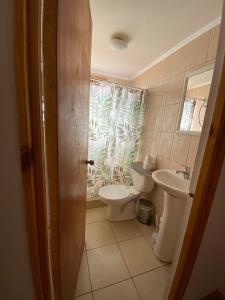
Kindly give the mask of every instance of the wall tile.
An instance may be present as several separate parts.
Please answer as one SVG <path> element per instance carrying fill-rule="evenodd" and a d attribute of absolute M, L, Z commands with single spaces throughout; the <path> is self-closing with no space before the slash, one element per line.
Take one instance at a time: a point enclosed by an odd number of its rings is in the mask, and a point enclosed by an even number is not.
<path fill-rule="evenodd" d="M 151 89 L 150 90 L 147 95 L 146 100 L 147 108 L 152 107 L 158 107 L 163 105 L 164 104 L 164 100 L 165 96 L 161 90 L 161 87 L 155 87 Z"/>
<path fill-rule="evenodd" d="M 180 73 L 184 73 L 186 69 L 187 53 L 187 48 L 188 47 L 184 46 L 173 54 L 171 56 L 171 76 L 173 76 Z"/>
<path fill-rule="evenodd" d="M 159 107 L 158 110 L 157 122 L 156 126 L 156 130 L 160 131 L 161 130 L 163 129 L 163 125 L 164 115 L 165 107 L 163 106 L 161 107 Z"/>
<path fill-rule="evenodd" d="M 148 130 L 153 131 L 159 130 L 162 128 L 164 113 L 164 107 L 153 107 L 151 108 L 147 108 L 145 113 L 143 125 L 144 130 Z"/>
<path fill-rule="evenodd" d="M 160 73 L 160 81 L 161 83 L 165 81 L 168 81 L 170 77 L 171 70 L 172 60 L 171 56 L 170 56 L 166 58 L 161 62 L 160 70 L 161 68 Z"/>
<path fill-rule="evenodd" d="M 179 108 L 179 104 L 174 104 L 170 105 L 166 105 L 165 108 L 164 113 L 163 124 L 162 129 L 166 131 L 173 132 L 175 131 L 178 115 Z"/>
<path fill-rule="evenodd" d="M 206 32 L 206 33 L 197 38 L 187 45 L 187 59 L 186 70 L 190 70 L 194 69 L 198 67 L 207 61 L 207 57 L 208 49 L 209 42 L 210 32 Z"/>
<path fill-rule="evenodd" d="M 158 154 L 156 161 L 156 169 L 168 169 L 169 167 L 169 161 L 170 163 L 169 159 L 167 159 L 159 155 Z"/>
<path fill-rule="evenodd" d="M 152 87 L 156 87 L 160 85 L 162 80 L 161 74 L 162 72 L 162 64 L 164 63 L 160 62 L 159 63 L 152 67 L 151 79 L 150 86 Z"/>
<path fill-rule="evenodd" d="M 132 86 L 144 89 L 148 89 L 149 85 L 150 78 L 150 74 L 152 73 L 151 69 L 149 69 L 138 77 L 133 80 L 131 84 Z"/>
<path fill-rule="evenodd" d="M 173 133 L 165 132 L 161 132 L 160 137 L 159 148 L 158 155 L 159 155 L 165 158 L 170 158 L 171 151 L 173 140 L 174 135 Z"/>
<path fill-rule="evenodd" d="M 152 130 L 152 131 L 156 130 L 156 123 L 157 119 L 158 107 L 154 107 L 150 108 L 147 108 L 145 112 L 143 125 L 143 129 L 146 130 Z"/>
<path fill-rule="evenodd" d="M 184 85 L 185 75 L 184 73 L 179 73 L 170 78 L 168 92 L 167 96 L 165 100 L 165 104 L 169 104 L 180 103 L 181 101 L 182 94 Z"/>
<path fill-rule="evenodd" d="M 145 104 L 146 108 L 149 108 L 151 105 L 152 92 L 151 92 L 148 90 L 147 89 L 145 96 Z"/>
<path fill-rule="evenodd" d="M 159 94 L 161 99 L 160 102 L 160 106 L 162 106 L 166 104 L 166 102 L 168 95 L 170 86 L 170 82 L 169 77 L 167 80 L 162 82 L 163 83 L 159 86 L 159 90 L 158 94 Z"/>
<path fill-rule="evenodd" d="M 182 134 L 175 134 L 173 142 L 170 160 L 174 161 L 180 164 L 186 164 L 189 148 L 191 137 L 190 135 Z"/>
<path fill-rule="evenodd" d="M 178 116 L 179 106 L 182 100 L 182 96 L 185 74 L 191 71 L 214 61 L 215 57 L 219 34 L 219 25 L 211 30 L 197 38 L 162 61 L 148 70 L 143 74 L 134 80 L 132 84 L 138 87 L 149 89 L 149 94 L 146 100 L 147 110 L 145 116 L 145 129 L 141 137 L 141 141 L 139 151 L 140 160 L 143 160 L 145 155 L 149 153 L 157 155 L 156 168 L 161 169 L 168 168 L 178 170 L 182 170 L 186 164 L 193 169 L 194 163 L 199 141 L 199 137 L 195 136 L 179 134 L 175 133 L 176 129 L 176 120 Z M 157 213 L 161 215 L 163 208 L 163 191 L 156 186 L 150 196 L 155 205 Z"/>
<path fill-rule="evenodd" d="M 195 160 L 199 144 L 200 136 L 200 135 L 198 136 L 192 136 L 191 138 L 189 150 L 188 155 L 187 162 L 187 166 L 191 167 L 192 169 L 194 166 Z"/>
<path fill-rule="evenodd" d="M 185 165 L 180 164 L 174 161 L 170 161 L 169 164 L 169 169 L 174 170 L 183 170 L 185 166 Z"/>
<path fill-rule="evenodd" d="M 150 152 L 151 154 L 156 156 L 158 153 L 159 144 L 160 138 L 160 132 L 154 132 L 153 134 L 152 132 L 151 139 L 151 143 Z"/>
<path fill-rule="evenodd" d="M 157 155 L 158 151 L 159 144 L 160 138 L 160 133 L 158 132 L 144 131 L 141 136 L 141 139 L 138 154 L 137 160 L 139 161 L 143 161 L 145 157 L 146 154 L 151 154 L 155 156 Z"/>
<path fill-rule="evenodd" d="M 217 50 L 219 38 L 220 29 L 220 25 L 218 25 L 211 30 L 210 35 L 209 45 L 207 59 L 208 62 L 214 61 L 216 57 Z"/>

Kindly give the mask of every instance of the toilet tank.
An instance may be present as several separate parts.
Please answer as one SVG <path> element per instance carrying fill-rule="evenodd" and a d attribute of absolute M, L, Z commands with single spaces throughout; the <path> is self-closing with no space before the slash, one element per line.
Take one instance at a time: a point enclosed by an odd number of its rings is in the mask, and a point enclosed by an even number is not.
<path fill-rule="evenodd" d="M 145 193 L 150 193 L 153 189 L 155 183 L 152 177 L 152 172 L 151 170 L 147 170 L 143 168 L 143 163 L 141 162 L 133 162 L 131 165 L 131 172 L 133 184 L 134 187 L 137 191 Z"/>

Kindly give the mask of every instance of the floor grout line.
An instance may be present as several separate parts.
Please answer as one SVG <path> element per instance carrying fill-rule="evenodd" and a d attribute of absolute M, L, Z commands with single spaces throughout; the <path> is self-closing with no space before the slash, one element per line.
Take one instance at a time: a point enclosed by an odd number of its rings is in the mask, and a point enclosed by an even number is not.
<path fill-rule="evenodd" d="M 145 274 L 148 273 L 149 273 L 158 269 L 165 267 L 167 264 L 163 265 L 157 267 L 154 267 L 153 269 L 143 272 L 142 273 L 131 276 L 131 278 L 135 278 Z"/>
<path fill-rule="evenodd" d="M 147 238 L 145 237 L 152 235 L 150 234 L 144 234 L 139 228 L 138 231 L 140 234 L 140 236 L 133 237 L 121 240 L 119 240 L 117 239 L 113 229 L 110 222 L 109 221 L 105 222 L 109 224 L 115 240 L 115 242 L 108 244 L 107 244 L 93 248 L 89 249 L 88 250 L 85 246 L 85 251 L 89 251 L 97 249 L 111 245 L 116 243 L 120 243 L 131 240 L 137 239 L 142 237 Z M 95 223 L 104 223 L 101 221 L 97 221 L 99 222 L 92 222 Z M 150 245 L 152 249 L 154 248 Z M 148 242 L 147 240 L 148 244 L 151 244 Z M 136 225 L 137 227 L 139 226 L 137 225 Z M 91 224 L 90 222 L 89 224 Z"/>
<path fill-rule="evenodd" d="M 109 244 L 107 244 L 93 248 L 89 249 L 86 248 L 86 245 L 84 251 L 86 251 L 86 252 L 98 249 L 104 247 L 117 243 L 120 243 L 128 241 L 137 239 L 143 237 L 147 239 L 148 236 L 151 236 L 151 234 L 147 234 L 147 235 L 142 234 L 139 236 L 133 237 L 121 240 L 117 240 L 115 237 L 115 242 L 113 242 Z M 151 248 L 153 249 L 153 248 L 149 242 L 147 243 L 150 244 Z"/>
<path fill-rule="evenodd" d="M 116 244 L 117 244 L 117 241 L 113 242 L 109 244 L 106 244 L 101 246 L 95 247 L 97 248 L 87 249 L 86 252 L 88 252 L 99 249 L 100 248 L 102 248 Z"/>
<path fill-rule="evenodd" d="M 139 300 L 141 300 L 141 296 L 138 290 L 137 286 L 136 286 L 134 281 L 132 277 L 131 279 L 136 291 L 139 298 Z"/>
<path fill-rule="evenodd" d="M 131 280 L 137 292 L 139 299 L 141 300 L 141 297 L 137 288 L 133 279 L 144 274 L 149 273 L 156 270 L 165 267 L 167 264 L 166 263 L 162 265 L 149 270 L 139 274 L 133 275 L 131 275 L 130 271 L 123 255 L 122 251 L 120 247 L 120 243 L 131 240 L 134 240 L 139 238 L 144 237 L 151 249 L 153 250 L 152 246 L 151 245 L 147 239 L 147 236 L 149 236 L 152 234 L 145 234 L 139 229 L 137 223 L 136 226 L 137 228 L 141 235 L 142 236 L 126 239 L 127 240 L 118 241 L 112 227 L 111 222 L 109 222 L 106 218 L 106 221 L 98 221 L 90 223 L 87 224 L 90 224 L 100 222 L 107 222 L 109 225 L 113 235 L 115 242 L 113 243 L 101 246 L 91 249 L 87 249 L 85 244 L 85 253 L 87 261 L 88 273 L 91 289 L 91 291 L 75 296 L 78 297 L 91 293 L 92 295 L 92 299 L 94 300 L 94 296 L 93 292 L 96 291 L 115 285 L 128 280 Z M 88 257 L 88 252 L 94 250 L 112 245 L 114 245 L 116 244 L 119 249 L 121 255 L 125 265 L 128 272 L 129 277 L 125 279 L 96 289 L 93 288 L 91 279 L 89 262 Z"/>
<path fill-rule="evenodd" d="M 76 299 L 83 296 L 90 294 L 92 294 L 92 289 L 91 291 L 80 294 L 75 296 L 75 300 Z"/>
<path fill-rule="evenodd" d="M 92 292 L 94 292 L 107 288 L 118 284 L 126 281 L 131 279 L 131 277 L 124 279 L 114 283 L 110 284 L 107 285 L 99 288 L 93 289 Z"/>
<path fill-rule="evenodd" d="M 119 243 L 116 238 L 115 234 L 113 231 L 113 235 L 117 242 L 117 245 L 122 256 L 124 262 L 127 269 L 128 273 L 130 276 L 131 278 L 131 275 L 128 267 L 122 254 Z M 110 225 L 112 228 L 111 224 Z"/>
<path fill-rule="evenodd" d="M 89 260 L 88 259 L 87 250 L 86 252 L 87 266 L 88 270 L 88 274 L 90 283 L 91 291 L 91 293 L 93 289 L 92 284 L 90 272 Z M 93 299 L 93 294 L 92 297 Z"/>
<path fill-rule="evenodd" d="M 124 257 L 124 256 L 120 247 L 119 241 L 117 242 L 118 246 L 118 247 L 122 257 L 127 269 L 130 276 L 130 280 L 131 280 L 133 284 L 139 298 L 139 300 L 141 300 L 141 298 L 138 290 L 135 284 L 129 269 Z M 141 234 L 142 234 L 142 233 L 139 229 L 137 225 L 136 226 Z"/>
<path fill-rule="evenodd" d="M 124 279 L 114 283 L 108 284 L 104 286 L 99 288 L 93 289 L 89 292 L 83 293 L 85 294 L 81 294 L 78 296 L 81 296 L 87 294 L 92 293 L 96 291 L 104 289 L 120 283 L 124 282 L 128 280 L 132 280 L 132 281 L 134 284 L 133 279 L 137 277 L 138 277 L 147 273 L 149 273 L 158 269 L 165 267 L 165 265 L 161 265 L 163 266 L 156 267 L 148 271 L 146 271 L 142 273 L 132 276 L 132 275 L 128 278 Z M 136 289 L 136 286 L 135 287 Z"/>
<path fill-rule="evenodd" d="M 120 247 L 119 242 L 118 244 L 119 250 L 121 254 L 125 264 L 130 275 L 131 280 L 136 290 L 138 296 L 140 300 L 141 300 L 141 298 L 138 290 L 135 284 L 134 285 L 134 281 L 132 277 L 131 273 L 125 260 L 124 256 Z"/>

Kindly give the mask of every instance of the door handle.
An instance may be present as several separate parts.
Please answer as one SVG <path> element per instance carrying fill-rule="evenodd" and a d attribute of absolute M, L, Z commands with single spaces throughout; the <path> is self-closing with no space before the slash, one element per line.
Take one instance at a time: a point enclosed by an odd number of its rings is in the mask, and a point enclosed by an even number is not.
<path fill-rule="evenodd" d="M 86 160 L 86 164 L 94 165 L 94 160 Z"/>

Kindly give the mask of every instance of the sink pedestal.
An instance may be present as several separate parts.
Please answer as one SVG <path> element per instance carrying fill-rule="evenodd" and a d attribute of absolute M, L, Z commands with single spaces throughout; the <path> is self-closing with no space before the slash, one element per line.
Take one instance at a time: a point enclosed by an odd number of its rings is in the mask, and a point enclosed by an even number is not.
<path fill-rule="evenodd" d="M 186 198 L 179 198 L 175 197 L 164 191 L 164 206 L 163 215 L 160 219 L 159 231 L 156 237 L 154 249 L 155 254 L 161 261 L 168 262 L 172 262 L 177 241 L 179 232 L 181 226 L 185 208 Z"/>

